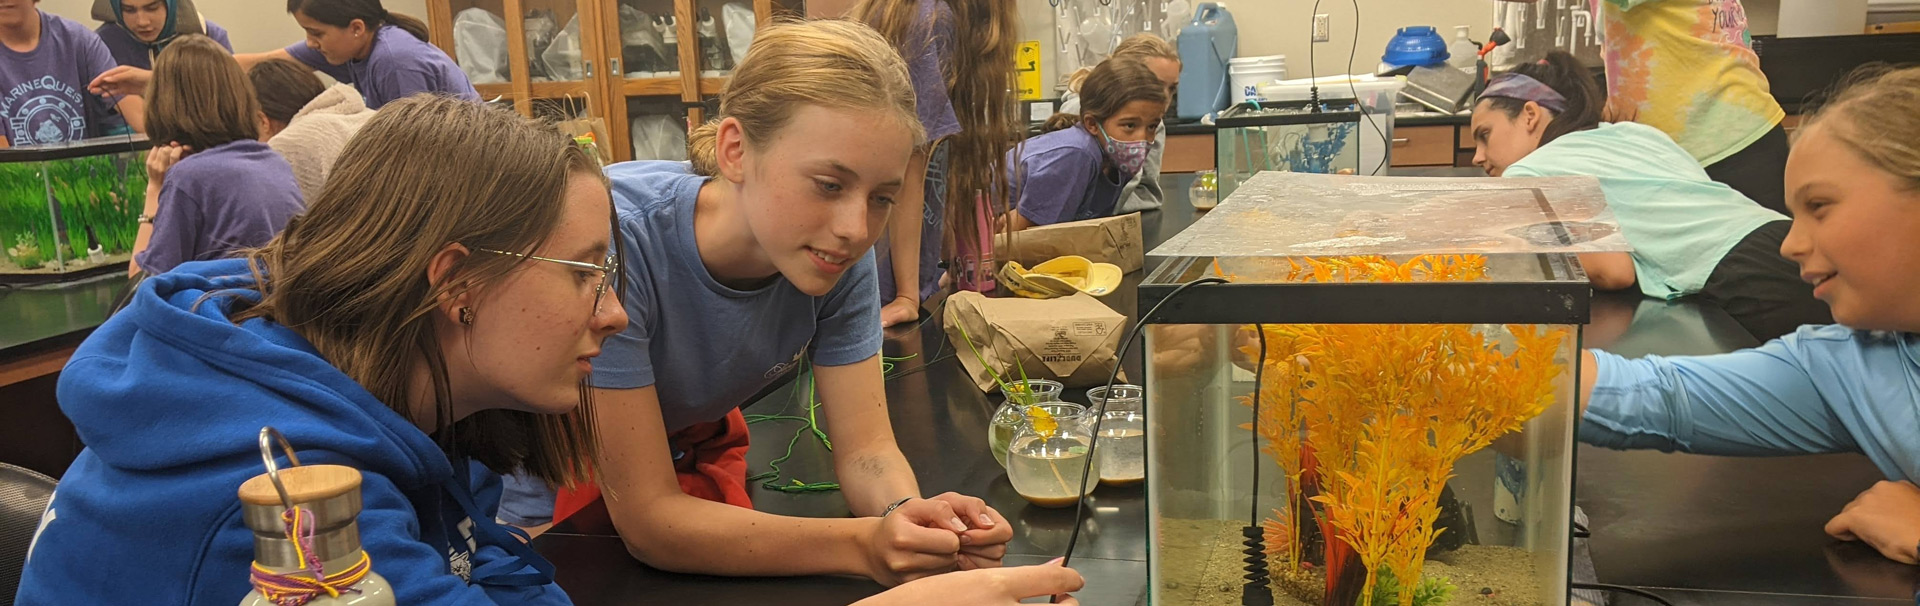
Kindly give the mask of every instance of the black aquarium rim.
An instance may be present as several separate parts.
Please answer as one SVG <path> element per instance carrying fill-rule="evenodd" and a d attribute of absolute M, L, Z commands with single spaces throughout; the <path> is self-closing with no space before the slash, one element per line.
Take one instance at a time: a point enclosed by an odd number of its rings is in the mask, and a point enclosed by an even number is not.
<path fill-rule="evenodd" d="M 1587 324 L 1590 317 L 1591 285 L 1583 279 L 1535 282 L 1266 283 L 1228 283 L 1193 289 L 1139 322 L 1149 324 Z M 1149 310 L 1180 285 L 1161 283 L 1156 279 L 1180 275 L 1203 258 L 1187 258 L 1164 264 L 1138 287 L 1139 308 Z"/>
<path fill-rule="evenodd" d="M 41 162 L 146 150 L 151 147 L 151 142 L 143 135 L 131 137 L 122 136 L 100 137 L 76 142 L 0 149 L 0 163 Z"/>

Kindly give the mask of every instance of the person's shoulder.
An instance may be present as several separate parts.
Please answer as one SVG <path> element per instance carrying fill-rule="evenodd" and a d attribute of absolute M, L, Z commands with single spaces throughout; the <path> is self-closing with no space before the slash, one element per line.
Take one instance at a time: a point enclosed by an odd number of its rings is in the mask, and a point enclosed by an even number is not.
<path fill-rule="evenodd" d="M 1082 128 L 1077 125 L 1046 133 L 1026 140 L 1022 145 L 1022 155 L 1031 162 L 1067 162 L 1099 160 L 1103 152 L 1097 142 Z"/>
<path fill-rule="evenodd" d="M 101 34 L 79 22 L 53 13 L 42 11 L 43 19 L 43 34 L 50 31 L 59 39 L 70 43 L 101 42 Z M 112 25 L 108 24 L 103 27 Z"/>
<path fill-rule="evenodd" d="M 237 175 L 250 175 L 258 173 L 241 166 L 257 166 L 266 168 L 283 167 L 290 171 L 290 167 L 282 156 L 265 143 L 253 140 L 235 140 L 190 154 L 179 160 L 167 171 L 168 183 L 178 179 L 192 179 L 231 180 Z"/>
<path fill-rule="evenodd" d="M 655 214 L 675 208 L 676 202 L 690 195 L 697 195 L 698 187 L 706 178 L 694 173 L 690 163 L 670 161 L 633 161 L 608 165 L 603 171 L 609 180 L 617 208 L 625 223 L 629 218 Z"/>

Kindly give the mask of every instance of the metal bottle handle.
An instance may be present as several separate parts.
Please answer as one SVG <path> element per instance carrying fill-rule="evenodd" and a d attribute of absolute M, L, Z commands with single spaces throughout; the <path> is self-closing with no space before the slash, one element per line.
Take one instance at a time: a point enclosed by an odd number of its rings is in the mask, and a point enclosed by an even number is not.
<path fill-rule="evenodd" d="M 290 462 L 289 467 L 297 467 L 301 465 L 293 448 L 283 435 L 270 425 L 261 429 L 258 439 L 259 448 L 270 480 L 279 495 L 284 507 L 289 510 L 293 510 L 293 504 L 278 474 L 280 470 L 276 464 L 272 448 L 273 444 L 276 440 Z"/>

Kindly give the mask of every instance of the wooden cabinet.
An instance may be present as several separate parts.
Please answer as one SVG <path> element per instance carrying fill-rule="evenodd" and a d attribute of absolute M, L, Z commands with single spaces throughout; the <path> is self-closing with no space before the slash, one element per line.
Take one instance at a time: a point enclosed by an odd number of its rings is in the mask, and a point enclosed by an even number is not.
<path fill-rule="evenodd" d="M 703 65 L 699 33 L 702 10 L 713 19 L 721 40 L 726 38 L 722 0 L 427 0 L 432 42 L 466 68 L 473 62 L 462 61 L 454 32 L 461 13 L 479 8 L 505 29 L 505 73 L 469 73 L 483 99 L 510 104 L 523 115 L 554 118 L 597 117 L 607 124 L 610 148 L 616 161 L 634 159 L 631 127 L 636 116 L 666 114 L 686 119 L 682 124 L 704 122 L 703 102 L 721 91 L 726 71 Z M 661 58 L 669 65 L 629 65 L 625 40 L 632 36 L 658 36 L 673 56 Z M 763 27 L 779 15 L 803 15 L 803 0 L 733 0 L 753 7 L 755 27 Z M 559 50 L 531 48 L 529 32 L 539 38 L 566 37 Z M 459 27 L 474 27 L 474 12 Z M 485 47 L 476 52 L 497 53 L 495 48 Z M 652 32 L 633 31 L 640 27 L 654 28 Z"/>
<path fill-rule="evenodd" d="M 1396 167 L 1451 166 L 1456 164 L 1456 128 L 1450 124 L 1430 126 L 1398 126 L 1394 127 L 1391 155 L 1391 165 Z"/>

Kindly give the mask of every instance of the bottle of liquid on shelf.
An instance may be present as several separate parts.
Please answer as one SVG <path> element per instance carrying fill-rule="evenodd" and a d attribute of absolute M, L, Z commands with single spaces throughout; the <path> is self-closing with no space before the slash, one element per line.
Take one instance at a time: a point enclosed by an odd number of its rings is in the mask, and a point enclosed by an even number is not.
<path fill-rule="evenodd" d="M 334 465 L 305 465 L 278 470 L 279 491 L 269 473 L 258 475 L 243 483 L 238 492 L 245 524 L 253 533 L 255 556 L 251 577 L 254 589 L 240 602 L 241 606 L 277 606 L 284 603 L 303 603 L 307 606 L 394 606 L 393 590 L 385 579 L 371 570 L 371 563 L 361 546 L 356 518 L 362 507 L 360 472 L 350 467 Z"/>
<path fill-rule="evenodd" d="M 1450 55 L 1448 62 L 1453 67 L 1471 72 L 1476 68 L 1478 48 L 1470 39 L 1470 26 L 1462 25 L 1456 27 L 1454 39 L 1449 43 L 1448 48 Z"/>

